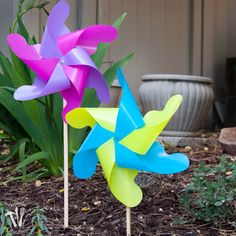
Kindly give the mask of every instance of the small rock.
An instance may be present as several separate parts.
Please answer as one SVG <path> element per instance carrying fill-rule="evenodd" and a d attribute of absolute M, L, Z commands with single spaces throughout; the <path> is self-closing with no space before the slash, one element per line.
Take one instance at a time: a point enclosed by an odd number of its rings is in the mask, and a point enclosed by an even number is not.
<path fill-rule="evenodd" d="M 9 155 L 10 154 L 10 150 L 8 149 L 6 149 L 0 152 L 2 153 L 0 154 L 5 155 Z"/>
<path fill-rule="evenodd" d="M 94 205 L 97 206 L 101 205 L 101 201 L 96 201 L 95 200 Z"/>
<path fill-rule="evenodd" d="M 80 211 L 84 212 L 88 212 L 90 209 L 90 207 L 84 207 L 80 209 L 82 210 Z"/>
<path fill-rule="evenodd" d="M 187 151 L 191 151 L 193 149 L 189 146 L 186 146 L 185 149 Z"/>
<path fill-rule="evenodd" d="M 226 174 L 226 176 L 231 176 L 232 175 L 232 171 L 227 171 Z"/>
<path fill-rule="evenodd" d="M 40 187 L 42 184 L 43 183 L 39 180 L 38 179 L 35 183 L 36 188 L 37 187 Z"/>
<path fill-rule="evenodd" d="M 108 219 L 112 218 L 112 215 L 111 214 L 106 217 Z"/>
<path fill-rule="evenodd" d="M 236 127 L 231 127 L 233 128 L 225 128 L 221 130 L 220 136 L 218 140 L 222 145 L 226 153 L 230 154 L 231 155 L 236 155 Z"/>

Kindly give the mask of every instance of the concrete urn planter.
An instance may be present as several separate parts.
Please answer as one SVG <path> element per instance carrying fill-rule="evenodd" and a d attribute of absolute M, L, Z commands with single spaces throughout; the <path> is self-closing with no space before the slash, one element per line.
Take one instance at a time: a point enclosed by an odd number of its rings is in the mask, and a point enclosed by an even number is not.
<path fill-rule="evenodd" d="M 159 110 L 163 109 L 168 99 L 172 96 L 176 94 L 181 94 L 183 97 L 183 101 L 179 109 L 175 114 L 161 135 L 174 136 L 196 136 L 199 129 L 203 127 L 203 125 L 212 106 L 213 100 L 212 79 L 206 77 L 185 75 L 163 74 L 152 74 L 148 75 L 143 75 L 143 82 L 139 89 L 139 97 L 143 112 L 144 113 L 154 109 Z"/>

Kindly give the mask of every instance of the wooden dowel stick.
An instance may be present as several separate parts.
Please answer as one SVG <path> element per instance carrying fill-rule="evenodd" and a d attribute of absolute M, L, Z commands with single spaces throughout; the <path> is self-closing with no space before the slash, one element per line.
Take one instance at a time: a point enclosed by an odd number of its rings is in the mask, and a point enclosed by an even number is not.
<path fill-rule="evenodd" d="M 69 210 L 68 206 L 69 202 L 68 191 L 69 191 L 68 184 L 69 186 L 68 173 L 68 124 L 65 122 L 63 122 L 63 137 L 64 155 L 64 228 L 68 228 L 69 222 Z M 66 103 L 64 99 L 63 102 L 63 107 L 65 107 Z"/>
<path fill-rule="evenodd" d="M 127 230 L 126 233 L 127 231 L 127 236 L 131 236 L 131 208 L 130 207 L 126 207 L 126 224 Z"/>

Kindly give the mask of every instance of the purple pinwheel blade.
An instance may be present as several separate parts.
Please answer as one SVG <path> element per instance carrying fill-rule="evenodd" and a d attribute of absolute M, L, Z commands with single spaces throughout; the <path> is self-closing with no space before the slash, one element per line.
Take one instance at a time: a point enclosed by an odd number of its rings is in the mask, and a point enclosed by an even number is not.
<path fill-rule="evenodd" d="M 87 81 L 86 87 L 89 88 L 94 88 L 96 92 L 97 96 L 101 102 L 105 103 L 109 102 L 110 98 L 109 90 L 108 90 L 106 82 L 102 74 L 97 69 L 93 68 L 91 68 L 88 80 Z"/>
<path fill-rule="evenodd" d="M 14 99 L 22 101 L 29 100 L 36 98 L 41 96 L 42 92 L 45 88 L 46 86 L 46 82 L 43 81 L 37 77 L 36 76 L 34 83 L 31 85 L 26 85 L 22 86 L 15 91 L 14 94 Z"/>
<path fill-rule="evenodd" d="M 42 41 L 41 47 L 40 50 L 40 54 L 42 57 L 49 58 L 53 58 L 57 57 L 58 58 L 62 56 L 61 52 L 60 52 L 57 44 L 58 42 L 58 36 L 66 34 L 70 32 L 70 31 L 65 25 L 65 21 L 69 15 L 70 14 L 70 10 L 69 6 L 67 2 L 63 0 L 61 0 L 56 4 L 50 12 L 49 16 L 48 17 L 46 26 Z"/>
<path fill-rule="evenodd" d="M 35 78 L 35 82 L 31 85 L 22 86 L 16 90 L 14 94 L 14 98 L 17 100 L 30 100 L 39 97 L 54 93 L 59 92 L 64 89 L 70 87 L 70 82 L 69 82 L 65 73 L 60 64 L 58 64 L 55 69 L 50 79 L 47 83 L 41 80 L 37 77 Z"/>

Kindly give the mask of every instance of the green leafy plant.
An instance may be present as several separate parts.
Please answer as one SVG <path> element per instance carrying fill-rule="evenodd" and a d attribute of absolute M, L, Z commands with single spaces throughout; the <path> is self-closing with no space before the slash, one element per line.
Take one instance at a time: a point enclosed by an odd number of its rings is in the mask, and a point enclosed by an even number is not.
<path fill-rule="evenodd" d="M 1 219 L 0 224 L 1 222 L 0 227 L 0 235 L 5 236 L 12 236 L 13 234 L 11 233 L 13 226 L 11 220 L 7 215 L 7 214 L 9 211 L 4 204 L 0 203 L 0 221 Z"/>
<path fill-rule="evenodd" d="M 32 226 L 31 230 L 29 234 L 29 236 L 35 235 L 39 236 L 43 236 L 43 233 L 49 233 L 47 226 L 45 224 L 47 221 L 47 219 L 45 215 L 44 214 L 44 209 L 37 207 L 36 207 L 33 212 L 33 216 L 31 220 Z"/>
<path fill-rule="evenodd" d="M 206 166 L 203 162 L 199 165 L 201 166 L 195 170 L 194 175 L 193 181 L 185 188 L 180 196 L 180 201 L 193 216 L 198 220 L 202 220 L 208 222 L 212 221 L 213 222 L 229 220 L 235 220 L 236 210 L 236 161 L 232 162 L 227 157 L 222 156 L 218 165 L 212 167 Z"/>
<path fill-rule="evenodd" d="M 58 94 L 54 94 L 30 101 L 26 101 L 22 102 L 14 100 L 13 93 L 19 86 L 26 84 L 31 84 L 35 76 L 33 72 L 18 58 L 9 50 L 10 59 L 0 53 L 0 65 L 1 69 L 0 78 L 0 129 L 4 130 L 4 133 L 11 137 L 13 143 L 17 144 L 16 152 L 5 157 L 6 161 L 15 156 L 19 156 L 19 163 L 15 169 L 20 175 L 17 179 L 22 178 L 25 180 L 34 179 L 48 175 L 61 175 L 63 172 L 63 138 L 61 113 L 62 107 L 62 99 Z M 16 31 L 25 37 L 29 44 L 37 43 L 34 37 L 30 37 L 28 32 L 22 21 L 22 16 L 33 8 L 43 8 L 45 5 L 36 4 L 36 1 L 28 1 L 20 0 L 17 15 L 10 29 L 11 33 Z M 87 134 L 86 129 L 78 130 L 69 127 L 69 156 L 71 165 L 71 158 L 81 144 Z M 125 66 L 134 54 L 131 53 L 126 56 L 113 63 L 109 68 L 104 71 L 104 76 L 109 86 L 112 84 L 116 76 L 116 68 Z M 102 66 L 109 44 L 100 44 L 97 51 L 92 58 L 99 69 Z M 93 89 L 88 89 L 85 93 L 82 106 L 96 107 L 100 105 Z M 43 167 L 37 169 L 33 174 L 30 168 L 31 164 L 39 162 Z M 124 13 L 114 24 L 115 28 L 119 28 L 126 15 Z"/>

